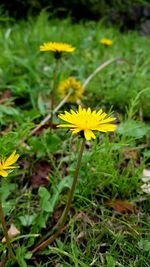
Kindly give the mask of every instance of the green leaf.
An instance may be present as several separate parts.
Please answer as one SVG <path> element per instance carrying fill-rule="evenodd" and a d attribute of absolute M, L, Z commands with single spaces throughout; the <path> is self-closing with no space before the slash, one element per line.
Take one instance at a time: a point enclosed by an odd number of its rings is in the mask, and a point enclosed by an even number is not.
<path fill-rule="evenodd" d="M 122 123 L 118 126 L 117 131 L 118 133 L 125 136 L 134 138 L 138 139 L 143 137 L 147 135 L 149 132 L 150 134 L 150 128 L 146 125 L 140 122 L 132 120 L 128 121 Z"/>
<path fill-rule="evenodd" d="M 7 180 L 2 179 L 0 190 L 0 193 L 2 202 L 6 200 L 13 190 L 15 190 L 16 186 L 14 183 L 9 183 L 9 181 Z"/>
<path fill-rule="evenodd" d="M 150 150 L 147 150 L 143 152 L 144 157 L 146 158 L 150 158 Z"/>
<path fill-rule="evenodd" d="M 107 254 L 106 257 L 107 264 L 106 267 L 115 267 L 115 262 L 113 257 L 109 254 Z"/>
<path fill-rule="evenodd" d="M 41 186 L 38 191 L 38 194 L 40 198 L 40 206 L 43 211 L 50 212 L 51 210 L 50 195 L 50 194 L 46 188 Z"/>
<path fill-rule="evenodd" d="M 51 200 L 51 211 L 52 213 L 59 199 L 60 195 L 60 194 L 64 188 L 70 188 L 72 183 L 72 177 L 68 176 L 67 176 L 63 178 L 59 183 L 57 187 L 56 189 L 55 187 Z"/>
<path fill-rule="evenodd" d="M 47 110 L 47 106 L 41 95 L 39 94 L 38 98 L 38 102 L 37 102 L 39 110 L 42 115 L 45 115 Z"/>
<path fill-rule="evenodd" d="M 19 114 L 18 110 L 12 107 L 8 106 L 0 105 L 0 116 L 1 114 L 10 115 L 19 115 Z"/>
<path fill-rule="evenodd" d="M 18 247 L 15 251 L 17 259 L 18 262 L 21 267 L 28 267 L 24 259 L 25 253 L 25 249 L 26 251 L 25 247 Z"/>
<path fill-rule="evenodd" d="M 42 212 L 41 212 L 37 215 L 36 220 L 36 221 L 35 225 L 39 227 L 41 228 L 39 229 L 44 228 L 46 227 L 46 223 L 49 216 L 49 213 L 45 213 L 44 211 Z"/>
<path fill-rule="evenodd" d="M 140 248 L 141 249 L 145 251 L 150 251 L 150 241 L 145 239 L 141 239 L 138 243 L 138 244 Z"/>
<path fill-rule="evenodd" d="M 49 152 L 53 153 L 57 151 L 60 146 L 61 142 L 59 141 L 61 141 L 59 137 L 58 136 L 58 135 L 50 133 L 49 128 L 48 131 L 45 131 L 44 136 L 45 145 L 47 148 Z"/>
<path fill-rule="evenodd" d="M 10 199 L 9 198 L 9 202 L 7 199 L 10 195 L 12 192 L 13 191 L 15 190 L 16 186 L 15 184 L 11 183 L 9 183 L 9 180 L 2 179 L 1 183 L 0 192 L 1 199 L 3 208 L 4 215 L 6 215 L 10 210 L 11 209 L 14 207 L 14 200 Z"/>
<path fill-rule="evenodd" d="M 31 139 L 30 137 L 29 144 L 32 148 L 35 153 L 37 153 L 37 158 L 41 158 L 45 156 L 46 152 L 46 150 L 44 146 L 43 145 L 42 140 L 41 142 L 41 137 L 32 137 Z"/>
<path fill-rule="evenodd" d="M 28 214 L 21 216 L 19 218 L 21 222 L 22 225 L 24 226 L 28 226 L 32 225 L 33 222 L 37 215 L 36 214 L 26 215 Z"/>
<path fill-rule="evenodd" d="M 26 259 L 31 259 L 32 257 L 32 253 L 31 252 L 27 252 L 24 257 Z"/>

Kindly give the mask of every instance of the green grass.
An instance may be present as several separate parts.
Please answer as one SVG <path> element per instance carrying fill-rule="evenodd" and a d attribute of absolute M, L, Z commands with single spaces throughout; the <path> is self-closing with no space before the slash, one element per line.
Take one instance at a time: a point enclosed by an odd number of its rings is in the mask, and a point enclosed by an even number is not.
<path fill-rule="evenodd" d="M 20 168 L 11 173 L 8 179 L 1 179 L 1 193 L 5 216 L 9 225 L 13 222 L 22 233 L 13 241 L 21 267 L 28 266 L 87 267 L 92 266 L 113 267 L 146 267 L 150 266 L 150 259 L 149 248 L 150 236 L 149 209 L 150 199 L 148 194 L 142 192 L 142 170 L 150 167 L 150 128 L 149 124 L 150 118 L 150 80 L 149 73 L 150 69 L 149 38 L 139 36 L 137 32 L 120 33 L 118 29 L 105 27 L 102 22 L 96 23 L 92 21 L 78 24 L 72 24 L 70 19 L 62 20 L 50 20 L 44 11 L 39 17 L 16 23 L 12 21 L 3 21 L 0 30 L 0 126 L 1 130 L 0 143 L 0 154 L 7 157 L 15 148 L 21 156 L 19 162 Z M 86 144 L 78 181 L 67 227 L 63 234 L 49 247 L 31 259 L 29 251 L 35 246 L 39 239 L 36 235 L 43 236 L 56 222 L 66 202 L 68 189 L 69 189 L 76 164 L 80 139 L 76 136 L 72 137 L 69 131 L 57 129 L 52 133 L 48 127 L 42 131 L 39 135 L 29 136 L 31 129 L 43 119 L 49 112 L 49 97 L 51 89 L 53 76 L 53 56 L 49 53 L 43 53 L 39 51 L 39 45 L 47 41 L 63 41 L 71 44 L 77 48 L 73 54 L 64 56 L 60 65 L 57 83 L 71 75 L 83 82 L 99 65 L 112 58 L 124 58 L 128 62 L 118 62 L 110 65 L 92 79 L 86 88 L 82 102 L 87 106 L 98 109 L 102 107 L 107 112 L 113 110 L 118 119 L 119 126 L 115 134 L 98 134 L 96 140 Z M 123 213 L 114 210 L 112 202 L 117 200 L 133 204 L 135 208 L 131 211 L 127 207 Z M 113 45 L 107 48 L 100 45 L 99 40 L 104 37 L 113 39 Z M 39 181 L 31 180 L 36 176 L 40 180 L 42 176 L 41 172 L 45 172 L 47 190 L 42 185 L 39 190 Z M 4 244 L 0 244 L 0 252 L 4 257 L 5 251 Z M 9 91 L 10 96 L 5 99 L 3 93 Z M 62 110 L 70 110 L 70 105 L 66 104 Z M 38 164 L 42 161 L 45 167 L 41 170 Z M 9 262 L 5 266 L 17 266 Z M 58 123 L 56 116 L 54 121 Z M 71 107 L 76 108 L 72 103 Z"/>

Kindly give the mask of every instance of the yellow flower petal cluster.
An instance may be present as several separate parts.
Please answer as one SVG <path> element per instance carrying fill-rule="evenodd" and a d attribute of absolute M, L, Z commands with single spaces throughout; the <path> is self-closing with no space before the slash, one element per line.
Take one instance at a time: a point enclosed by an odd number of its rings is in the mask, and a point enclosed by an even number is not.
<path fill-rule="evenodd" d="M 114 117 L 110 117 L 104 112 L 103 112 L 101 108 L 97 113 L 94 109 L 94 111 L 91 111 L 91 107 L 86 109 L 79 106 L 78 110 L 76 112 L 72 110 L 71 109 L 69 114 L 66 110 L 64 114 L 62 114 L 58 115 L 59 118 L 67 122 L 69 124 L 61 124 L 57 126 L 60 127 L 65 127 L 70 128 L 73 134 L 75 134 L 83 131 L 85 139 L 88 140 L 95 139 L 96 137 L 93 131 L 108 132 L 114 132 L 117 126 L 111 122 L 115 121 L 117 119 Z"/>
<path fill-rule="evenodd" d="M 76 47 L 72 47 L 70 44 L 59 42 L 47 42 L 40 46 L 40 51 L 50 51 L 56 53 L 54 52 L 58 53 L 67 52 L 69 53 L 74 52 L 75 48 Z"/>
<path fill-rule="evenodd" d="M 16 168 L 18 167 L 14 166 L 10 166 L 13 164 L 18 160 L 19 156 L 19 154 L 16 154 L 16 151 L 12 151 L 14 152 L 5 160 L 1 159 L 0 162 L 0 175 L 3 177 L 7 177 L 8 175 L 9 170 Z"/>
<path fill-rule="evenodd" d="M 102 38 L 100 41 L 100 43 L 106 46 L 109 46 L 113 44 L 111 43 L 113 43 L 111 39 L 106 38 Z"/>
<path fill-rule="evenodd" d="M 60 97 L 63 98 L 70 92 L 72 94 L 68 97 L 67 102 L 78 102 L 76 101 L 82 98 L 83 91 L 84 91 L 83 87 L 79 81 L 78 81 L 73 77 L 69 77 L 69 78 L 60 82 L 58 90 L 59 90 Z"/>

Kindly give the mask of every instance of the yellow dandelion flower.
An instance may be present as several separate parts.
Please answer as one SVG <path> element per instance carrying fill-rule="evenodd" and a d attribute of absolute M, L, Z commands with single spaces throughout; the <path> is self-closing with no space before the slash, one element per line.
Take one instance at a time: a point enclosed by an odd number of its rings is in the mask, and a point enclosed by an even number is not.
<path fill-rule="evenodd" d="M 113 43 L 111 39 L 106 38 L 102 38 L 100 41 L 100 43 L 106 46 L 109 46 L 113 44 L 111 43 Z"/>
<path fill-rule="evenodd" d="M 18 167 L 14 166 L 10 166 L 13 164 L 18 160 L 19 156 L 19 154 L 16 154 L 16 151 L 12 151 L 14 152 L 5 160 L 1 159 L 0 162 L 0 175 L 3 177 L 7 177 L 8 175 L 9 170 L 16 168 Z"/>
<path fill-rule="evenodd" d="M 94 111 L 91 111 L 91 107 L 86 109 L 79 106 L 78 111 L 76 111 L 70 110 L 70 113 L 66 111 L 65 110 L 65 114 L 62 114 L 58 115 L 59 118 L 69 123 L 70 124 L 61 124 L 57 126 L 60 127 L 69 127 L 72 132 L 72 134 L 77 134 L 75 133 L 83 132 L 86 140 L 91 140 L 92 138 L 95 139 L 96 137 L 93 131 L 108 132 L 114 132 L 117 126 L 111 122 L 116 120 L 116 118 L 114 117 L 110 117 L 104 112 L 103 112 L 101 108 L 97 113 L 94 109 Z"/>
<path fill-rule="evenodd" d="M 59 86 L 58 90 L 59 88 L 59 93 L 61 98 L 64 98 L 70 91 L 71 95 L 68 97 L 67 102 L 76 102 L 80 99 L 82 98 L 83 91 L 84 91 L 83 87 L 79 81 L 78 81 L 73 77 L 69 77 L 69 78 L 60 82 Z"/>
<path fill-rule="evenodd" d="M 70 44 L 58 42 L 47 42 L 40 46 L 40 51 L 50 51 L 54 53 L 55 57 L 59 59 L 62 53 L 62 52 L 66 52 L 69 53 L 74 52 L 75 48 L 76 47 L 71 46 Z"/>

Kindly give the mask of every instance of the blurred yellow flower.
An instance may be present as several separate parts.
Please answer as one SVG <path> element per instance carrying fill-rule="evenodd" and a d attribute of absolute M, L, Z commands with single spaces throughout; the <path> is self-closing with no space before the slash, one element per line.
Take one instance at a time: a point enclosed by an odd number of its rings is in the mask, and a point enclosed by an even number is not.
<path fill-rule="evenodd" d="M 70 91 L 70 96 L 68 97 L 67 102 L 76 102 L 80 99 L 82 98 L 83 91 L 84 91 L 83 87 L 79 81 L 78 81 L 73 77 L 69 77 L 69 78 L 60 82 L 59 86 L 58 90 L 59 88 L 59 93 L 61 98 L 64 98 Z"/>
<path fill-rule="evenodd" d="M 18 167 L 14 166 L 10 166 L 13 164 L 18 160 L 19 156 L 19 154 L 16 154 L 16 151 L 13 151 L 13 152 L 6 160 L 2 159 L 0 159 L 0 175 L 3 177 L 7 177 L 8 175 L 9 170 L 16 168 Z"/>
<path fill-rule="evenodd" d="M 60 127 L 69 127 L 73 134 L 80 133 L 78 132 L 83 132 L 84 134 L 85 139 L 88 140 L 95 139 L 96 137 L 93 131 L 108 132 L 114 132 L 117 126 L 116 125 L 111 123 L 111 122 L 116 120 L 116 118 L 114 117 L 110 117 L 104 112 L 103 112 L 101 108 L 97 113 L 95 110 L 92 112 L 90 107 L 86 109 L 79 106 L 78 111 L 76 111 L 70 110 L 70 113 L 66 111 L 65 110 L 65 114 L 62 114 L 58 115 L 59 118 L 69 123 L 70 124 L 61 124 L 57 126 Z"/>
<path fill-rule="evenodd" d="M 100 41 L 100 43 L 106 46 L 109 46 L 113 44 L 111 43 L 113 43 L 111 39 L 106 38 L 102 38 Z"/>
<path fill-rule="evenodd" d="M 48 43 L 44 43 L 43 45 L 40 45 L 40 51 L 49 51 L 54 52 L 54 54 L 56 58 L 60 58 L 60 57 L 62 53 L 62 52 L 66 52 L 69 53 L 74 52 L 75 48 L 76 47 L 72 47 L 70 44 L 58 42 L 46 42 Z"/>

